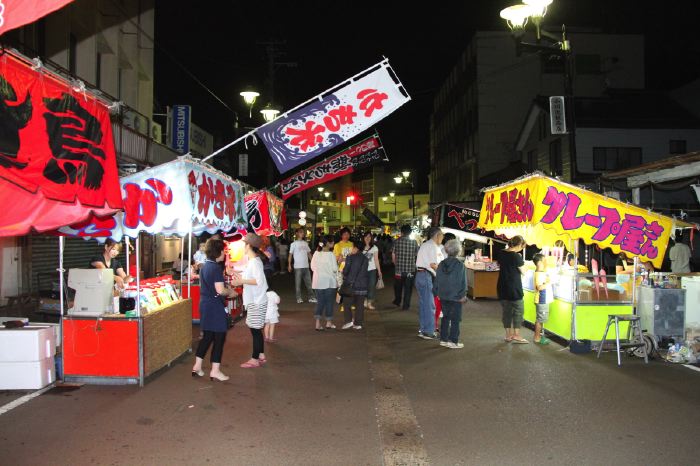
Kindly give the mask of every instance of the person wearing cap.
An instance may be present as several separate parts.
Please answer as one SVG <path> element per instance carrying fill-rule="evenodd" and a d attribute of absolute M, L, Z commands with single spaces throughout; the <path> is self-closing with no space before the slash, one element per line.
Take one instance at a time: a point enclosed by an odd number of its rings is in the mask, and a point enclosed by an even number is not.
<path fill-rule="evenodd" d="M 240 365 L 244 368 L 254 368 L 259 367 L 266 363 L 263 332 L 267 309 L 267 295 L 268 287 L 264 272 L 263 260 L 268 259 L 260 249 L 263 243 L 262 238 L 254 233 L 249 233 L 242 239 L 245 243 L 245 254 L 249 260 L 243 274 L 234 277 L 232 281 L 234 286 L 243 286 L 243 304 L 247 312 L 246 323 L 250 329 L 253 341 L 253 350 L 251 359 Z"/>

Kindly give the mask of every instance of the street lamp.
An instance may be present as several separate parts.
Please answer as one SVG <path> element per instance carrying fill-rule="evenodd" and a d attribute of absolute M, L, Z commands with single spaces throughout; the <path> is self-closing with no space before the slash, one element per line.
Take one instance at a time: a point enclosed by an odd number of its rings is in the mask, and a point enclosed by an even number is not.
<path fill-rule="evenodd" d="M 396 221 L 397 211 L 397 205 L 396 207 L 397 202 L 395 196 L 395 192 L 390 192 L 389 195 L 392 199 L 393 200 L 392 202 L 388 202 L 388 197 L 386 196 L 382 197 L 383 202 L 390 205 L 393 204 L 394 206 L 394 221 Z"/>
<path fill-rule="evenodd" d="M 240 92 L 240 94 L 243 98 L 245 103 L 249 108 L 249 118 L 252 118 L 252 109 L 257 99 L 260 95 L 258 91 L 253 90 L 249 85 L 244 91 Z"/>
<path fill-rule="evenodd" d="M 404 183 L 410 185 L 411 189 L 411 197 L 413 218 L 417 217 L 416 216 L 415 199 L 414 197 L 415 193 L 415 187 L 413 183 L 410 179 L 411 171 L 404 171 L 398 176 L 394 177 L 395 182 L 398 184 Z"/>
<path fill-rule="evenodd" d="M 274 107 L 272 103 L 268 103 L 265 108 L 260 111 L 260 112 L 263 116 L 264 120 L 269 123 L 275 120 L 280 112 L 281 111 Z"/>
<path fill-rule="evenodd" d="M 505 19 L 516 41 L 516 52 L 519 56 L 522 50 L 548 53 L 556 56 L 563 60 L 564 68 L 564 85 L 565 113 L 568 127 L 570 128 L 568 134 L 571 177 L 570 181 L 574 181 L 578 173 L 576 155 L 576 130 L 574 106 L 573 79 L 573 57 L 570 43 L 566 36 L 566 28 L 562 25 L 561 37 L 541 29 L 542 22 L 547 13 L 548 8 L 554 0 L 523 0 L 522 4 L 514 5 L 504 9 L 500 12 L 500 16 Z M 536 27 L 536 43 L 530 43 L 521 40 L 524 34 L 529 19 Z M 547 43 L 542 43 L 542 38 L 547 39 Z"/>

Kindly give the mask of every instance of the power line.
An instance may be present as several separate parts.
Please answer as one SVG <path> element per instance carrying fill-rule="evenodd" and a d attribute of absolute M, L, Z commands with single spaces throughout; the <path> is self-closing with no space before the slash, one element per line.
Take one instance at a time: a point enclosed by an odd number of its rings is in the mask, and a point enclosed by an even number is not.
<path fill-rule="evenodd" d="M 235 115 L 238 116 L 238 112 L 234 110 L 208 87 L 184 65 L 180 62 L 164 48 L 159 45 L 152 36 L 142 29 L 140 25 L 133 20 L 129 16 L 122 6 L 115 0 L 111 0 L 111 2 L 121 13 L 124 19 L 130 23 L 142 34 L 153 43 L 153 47 L 161 52 L 171 60 L 180 68 L 192 79 L 220 103 L 228 110 Z"/>

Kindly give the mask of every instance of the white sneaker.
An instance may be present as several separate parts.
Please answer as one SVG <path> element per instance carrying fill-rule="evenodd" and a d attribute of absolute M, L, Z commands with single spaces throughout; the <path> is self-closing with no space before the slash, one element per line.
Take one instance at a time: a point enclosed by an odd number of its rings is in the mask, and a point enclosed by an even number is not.
<path fill-rule="evenodd" d="M 308 302 L 311 303 L 317 303 L 317 299 L 315 298 L 309 298 Z"/>
<path fill-rule="evenodd" d="M 303 299 L 297 299 L 297 303 L 299 304 L 303 303 Z"/>
<path fill-rule="evenodd" d="M 354 324 L 352 321 L 343 325 L 342 328 L 344 330 L 348 329 L 354 326 Z"/>
<path fill-rule="evenodd" d="M 459 349 L 464 348 L 464 344 L 462 343 L 457 343 L 449 342 L 448 341 L 447 348 L 452 349 Z"/>
<path fill-rule="evenodd" d="M 353 329 L 357 330 L 361 330 L 363 327 L 360 325 L 355 325 L 354 324 Z"/>
<path fill-rule="evenodd" d="M 439 345 L 443 347 L 446 347 L 450 344 L 446 341 L 440 341 Z"/>

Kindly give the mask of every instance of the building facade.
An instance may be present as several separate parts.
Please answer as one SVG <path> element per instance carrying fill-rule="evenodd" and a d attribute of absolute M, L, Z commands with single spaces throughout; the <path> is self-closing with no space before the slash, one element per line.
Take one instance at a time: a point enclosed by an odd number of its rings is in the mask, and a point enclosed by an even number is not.
<path fill-rule="evenodd" d="M 481 32 L 475 34 L 435 96 L 430 126 L 430 202 L 435 203 L 447 201 L 472 201 L 478 199 L 480 180 L 489 176 L 499 178 L 499 172 L 520 161 L 520 155 L 515 149 L 515 143 L 533 99 L 538 95 L 563 95 L 565 87 L 563 62 L 555 56 L 548 54 L 517 54 L 513 38 L 509 32 Z M 642 35 L 617 35 L 603 34 L 593 31 L 573 31 L 567 34 L 572 47 L 576 72 L 574 78 L 574 93 L 578 96 L 600 96 L 607 88 L 644 89 L 644 44 Z"/>
<path fill-rule="evenodd" d="M 3 35 L 4 44 L 29 58 L 39 57 L 46 69 L 68 80 L 82 80 L 89 92 L 100 95 L 107 101 L 118 101 L 123 104 L 112 120 L 115 149 L 120 169 L 132 170 L 173 160 L 178 154 L 161 143 L 160 127 L 153 124 L 154 66 L 154 20 L 155 8 L 153 0 L 77 0 L 34 23 L 11 31 Z M 0 305 L 6 297 L 26 293 L 43 296 L 57 291 L 58 243 L 55 237 L 40 235 L 31 235 L 24 238 L 0 238 Z M 67 238 L 63 263 L 66 269 L 87 267 L 92 256 L 100 250 L 96 242 Z M 151 274 L 160 268 L 155 259 L 161 249 L 168 249 L 162 239 L 144 236 L 142 244 L 142 262 L 145 273 Z"/>

